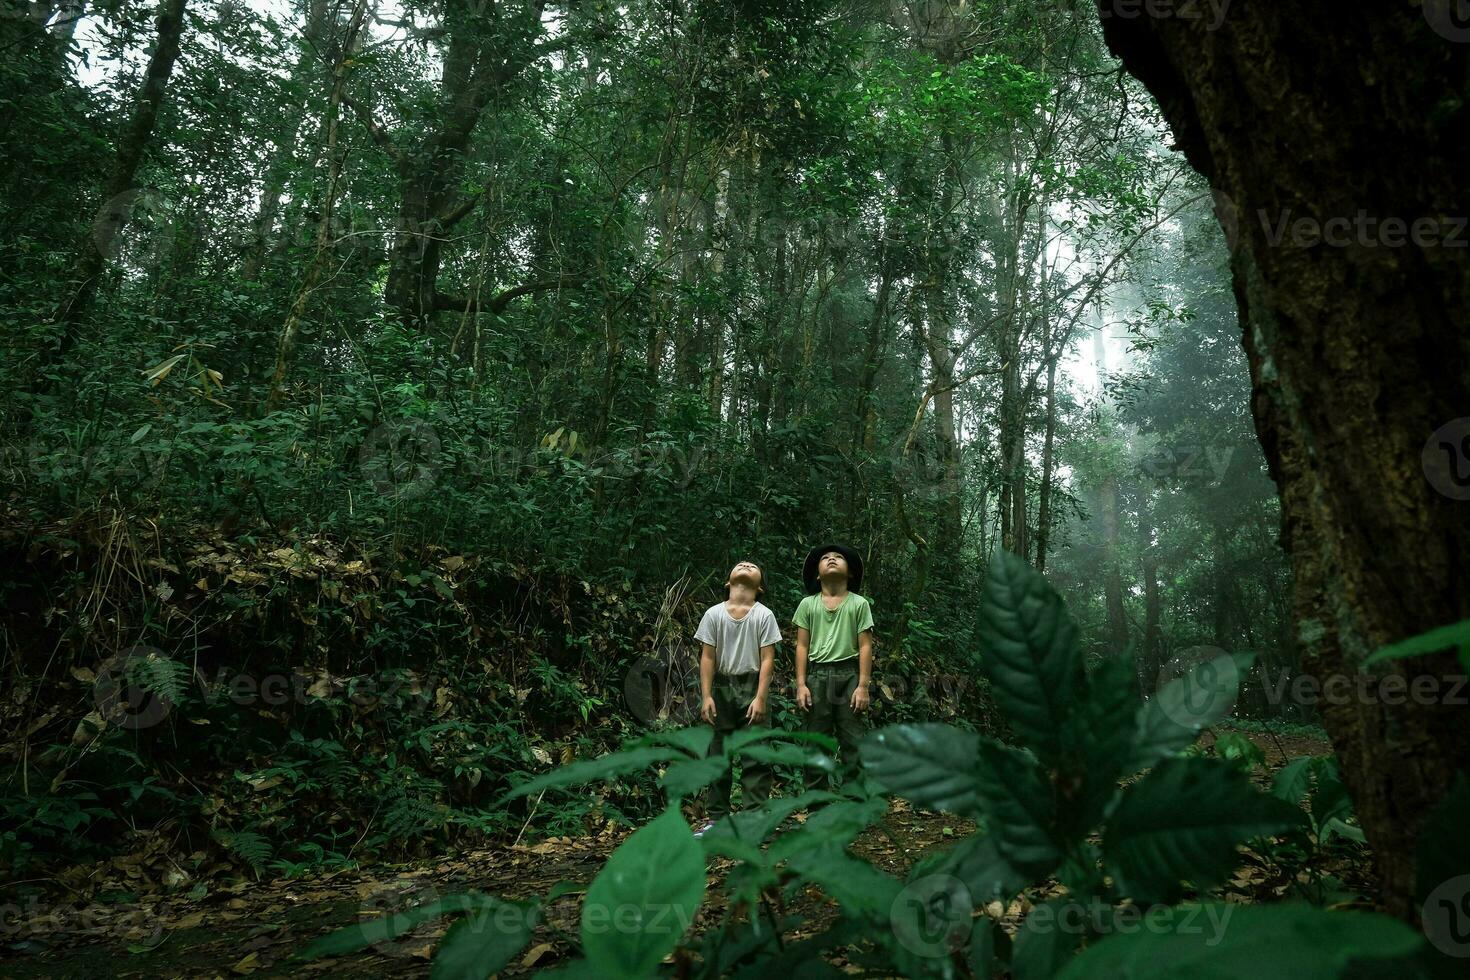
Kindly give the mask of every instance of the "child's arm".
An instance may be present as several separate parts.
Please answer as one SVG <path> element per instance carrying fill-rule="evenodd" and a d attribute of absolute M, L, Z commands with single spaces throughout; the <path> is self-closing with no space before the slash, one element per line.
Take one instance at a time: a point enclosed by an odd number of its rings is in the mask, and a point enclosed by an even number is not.
<path fill-rule="evenodd" d="M 854 711 L 861 712 L 867 709 L 870 699 L 869 688 L 872 670 L 873 644 L 873 636 L 871 630 L 864 630 L 858 635 L 859 659 L 859 673 L 858 684 L 853 694 L 851 704 Z"/>
<path fill-rule="evenodd" d="M 700 665 L 700 682 L 702 697 L 701 717 L 708 723 L 714 724 L 716 712 L 712 691 L 717 663 L 714 646 L 705 642 L 702 646 Z"/>
<path fill-rule="evenodd" d="M 773 673 L 775 645 L 766 645 L 761 648 L 761 662 L 757 692 L 747 711 L 747 721 L 752 724 L 757 724 L 763 721 L 767 713 L 767 698 L 770 681 Z"/>
<path fill-rule="evenodd" d="M 805 627 L 799 627 L 797 633 L 795 662 L 796 684 L 796 696 L 798 707 L 805 709 L 810 709 L 812 702 L 811 694 L 806 683 L 810 638 L 810 633 Z"/>

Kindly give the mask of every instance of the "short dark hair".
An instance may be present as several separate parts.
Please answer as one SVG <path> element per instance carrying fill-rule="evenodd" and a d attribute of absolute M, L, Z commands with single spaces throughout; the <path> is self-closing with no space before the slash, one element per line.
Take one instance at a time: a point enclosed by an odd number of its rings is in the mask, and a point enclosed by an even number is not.
<path fill-rule="evenodd" d="M 744 563 L 748 563 L 756 567 L 760 577 L 760 583 L 757 590 L 758 598 L 764 591 L 765 576 L 763 568 L 755 561 L 748 559 L 743 559 L 736 561 L 736 565 Z M 725 595 L 728 600 L 731 591 L 730 590 L 727 582 L 725 589 Z"/>

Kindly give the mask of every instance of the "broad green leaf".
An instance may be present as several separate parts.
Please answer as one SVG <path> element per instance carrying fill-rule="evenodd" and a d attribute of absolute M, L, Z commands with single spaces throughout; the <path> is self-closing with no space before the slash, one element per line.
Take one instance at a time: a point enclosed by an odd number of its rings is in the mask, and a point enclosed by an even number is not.
<path fill-rule="evenodd" d="M 978 980 L 989 980 L 996 967 L 996 935 L 1000 924 L 983 915 L 976 918 L 972 928 L 966 956 L 966 960 L 972 975 Z"/>
<path fill-rule="evenodd" d="M 1244 770 L 1249 772 L 1257 766 L 1265 766 L 1265 754 L 1254 741 L 1237 732 L 1222 732 L 1216 740 L 1213 747 L 1215 753 L 1218 757 L 1234 763 Z"/>
<path fill-rule="evenodd" d="M 1360 828 L 1346 823 L 1343 819 L 1334 816 L 1330 818 L 1323 824 L 1320 836 L 1322 841 L 1330 840 L 1334 836 L 1340 836 L 1361 844 L 1366 843 L 1366 836 Z"/>
<path fill-rule="evenodd" d="M 844 801 L 832 803 L 815 813 L 799 828 L 780 836 L 769 849 L 768 859 L 773 862 L 784 860 L 800 850 L 834 843 L 845 846 L 870 826 L 880 820 L 887 810 L 887 802 L 880 797 L 861 801 Z"/>
<path fill-rule="evenodd" d="M 978 736 L 944 724 L 911 724 L 892 726 L 868 733 L 859 744 L 862 768 L 887 791 L 905 798 L 922 808 L 947 811 L 966 816 L 976 816 L 979 807 L 978 786 L 975 774 Z"/>
<path fill-rule="evenodd" d="M 976 834 L 954 850 L 952 862 L 947 865 L 951 873 L 965 883 L 977 905 L 997 900 L 1009 900 L 1031 883 L 1029 877 L 1011 864 L 1000 852 L 992 834 Z"/>
<path fill-rule="evenodd" d="M 1345 785 L 1341 780 L 1336 758 L 1328 756 L 1314 758 L 1312 767 L 1315 775 L 1315 789 L 1310 801 L 1310 809 L 1314 825 L 1320 829 L 1325 828 L 1329 821 L 1336 819 L 1345 822 L 1352 814 L 1352 804 Z"/>
<path fill-rule="evenodd" d="M 512 800 L 547 789 L 560 788 L 604 780 L 627 773 L 642 770 L 665 761 L 683 758 L 683 752 L 670 747 L 646 747 L 616 752 L 594 759 L 582 760 L 560 767 L 516 787 L 501 797 L 495 805 L 500 806 Z"/>
<path fill-rule="evenodd" d="M 931 876 L 910 881 L 898 895 L 889 917 L 889 930 L 880 932 L 876 939 L 888 952 L 890 960 L 902 976 L 913 978 L 935 977 L 950 980 L 955 976 L 954 955 L 966 946 L 971 937 L 974 904 L 965 886 L 955 878 Z"/>
<path fill-rule="evenodd" d="M 1422 938 L 1406 924 L 1386 916 L 1367 913 L 1324 910 L 1301 904 L 1258 906 L 1216 904 L 1149 911 L 1132 931 L 1111 935 L 1089 947 L 1060 973 L 1060 980 L 1097 980 L 1101 978 L 1127 978 L 1131 980 L 1240 980 L 1337 980 L 1346 976 L 1354 961 L 1389 961 L 1412 958 L 1423 948 Z"/>
<path fill-rule="evenodd" d="M 702 758 L 706 756 L 713 737 L 713 729 L 708 726 L 694 726 L 685 728 L 653 732 L 627 745 L 628 749 L 645 747 L 668 746 L 679 749 L 692 758 Z"/>
<path fill-rule="evenodd" d="M 701 958 L 707 969 L 702 975 L 710 977 L 725 977 L 740 963 L 755 956 L 764 950 L 770 955 L 778 952 L 777 931 L 764 915 L 756 915 L 747 920 L 728 922 L 724 928 L 708 930 L 701 939 L 700 952 Z M 780 932 L 792 931 L 801 927 L 802 918 L 789 915 L 784 921 L 787 928 Z"/>
<path fill-rule="evenodd" d="M 785 819 L 798 810 L 817 804 L 844 800 L 839 795 L 824 791 L 811 791 L 795 797 L 781 797 L 769 800 L 758 808 L 736 812 L 721 819 L 700 840 L 706 851 L 713 853 L 726 853 L 724 840 L 737 841 L 746 846 L 758 847 Z"/>
<path fill-rule="evenodd" d="M 820 770 L 826 772 L 834 771 L 837 765 L 832 757 L 818 749 L 789 744 L 757 744 L 743 746 L 737 754 L 742 758 L 774 765 L 786 765 Z"/>
<path fill-rule="evenodd" d="M 871 939 L 873 925 L 869 922 L 843 915 L 825 931 L 808 939 L 788 943 L 780 952 L 770 958 L 760 959 L 733 973 L 730 980 L 768 980 L 773 977 L 794 980 L 844 980 L 848 975 L 831 964 L 823 955 L 823 951 L 840 948 Z"/>
<path fill-rule="evenodd" d="M 1078 710 L 1070 717 L 1074 730 L 1069 733 L 1068 742 L 1080 759 L 1080 772 L 1076 771 L 1073 752 L 1068 752 L 1062 785 L 1080 783 L 1080 791 L 1073 799 L 1061 801 L 1061 818 L 1071 837 L 1083 837 L 1103 819 L 1109 802 L 1117 796 L 1120 778 L 1134 738 L 1138 701 L 1133 663 L 1115 656 L 1105 661 L 1087 676 L 1085 696 Z"/>
<path fill-rule="evenodd" d="M 548 978 L 548 980 L 603 980 L 607 975 L 598 964 L 586 959 L 574 959 L 547 969 L 539 970 L 534 976 L 538 978 Z"/>
<path fill-rule="evenodd" d="M 1300 824 L 1298 808 L 1256 790 L 1247 774 L 1226 762 L 1203 759 L 1167 759 L 1124 792 L 1103 836 L 1106 862 L 1122 894 L 1144 904 L 1178 898 L 1184 880 L 1203 890 L 1220 882 L 1238 865 L 1237 846 L 1253 838 L 1283 832 Z"/>
<path fill-rule="evenodd" d="M 1061 751 L 1060 736 L 1082 681 L 1082 663 L 1077 643 L 1077 631 L 1061 600 L 1042 575 L 1018 557 L 1003 552 L 990 563 L 980 617 L 981 653 L 979 667 L 989 680 L 993 697 L 1022 741 L 1044 757 L 1054 757 Z"/>
<path fill-rule="evenodd" d="M 1311 785 L 1313 757 L 1303 756 L 1292 760 L 1275 773 L 1272 780 L 1272 794 L 1283 801 L 1294 804 L 1300 804 L 1306 797 Z"/>
<path fill-rule="evenodd" d="M 1421 903 L 1437 888 L 1449 880 L 1470 874 L 1470 801 L 1470 776 L 1460 771 L 1446 797 L 1430 811 L 1419 833 L 1416 844 L 1418 874 L 1416 884 L 1417 900 Z M 1467 897 L 1462 894 L 1459 898 L 1463 901 Z"/>
<path fill-rule="evenodd" d="M 818 885 L 850 914 L 887 926 L 893 906 L 902 888 L 899 882 L 867 862 L 850 857 L 841 844 L 831 843 L 823 846 L 799 852 L 790 859 L 787 866 L 805 879 Z"/>
<path fill-rule="evenodd" d="M 1060 898 L 1036 906 L 1022 922 L 1016 935 L 1011 961 L 1011 969 L 1014 980 L 1051 980 L 1066 966 L 1080 944 L 1081 937 L 1072 923 L 1065 918 L 1078 905 L 1070 898 Z"/>
<path fill-rule="evenodd" d="M 1062 853 L 1055 840 L 1056 817 L 1054 800 L 1049 779 L 1034 757 L 1023 751 L 982 737 L 978 742 L 976 775 L 985 813 L 985 823 L 1001 854 L 1012 865 L 1023 872 L 1038 877 L 1050 873 L 1061 861 Z"/>
<path fill-rule="evenodd" d="M 719 778 L 730 768 L 730 758 L 721 754 L 704 758 L 675 762 L 668 767 L 662 779 L 662 784 L 671 801 L 692 795 Z"/>
<path fill-rule="evenodd" d="M 1160 760 L 1177 754 L 1193 744 L 1201 730 L 1227 716 L 1234 707 L 1243 678 L 1247 676 L 1255 658 L 1250 653 L 1219 658 L 1195 665 L 1185 676 L 1173 679 L 1138 709 L 1132 750 L 1123 769 L 1123 775 L 1130 775 L 1148 767 Z"/>
<path fill-rule="evenodd" d="M 145 379 L 155 386 L 164 380 L 171 371 L 189 355 L 185 353 L 171 356 L 153 367 L 144 370 Z"/>
<path fill-rule="evenodd" d="M 1470 618 L 1458 623 L 1437 628 L 1380 649 L 1364 661 L 1364 667 L 1387 661 L 1429 655 L 1457 648 L 1462 662 L 1470 671 Z"/>
<path fill-rule="evenodd" d="M 706 889 L 704 855 L 678 808 L 673 807 L 629 837 L 611 856 L 588 890 L 582 909 L 581 938 L 584 954 L 604 971 L 605 977 L 642 980 L 652 974 L 661 960 L 676 947 L 696 915 Z"/>
<path fill-rule="evenodd" d="M 778 738 L 786 742 L 800 742 L 812 744 L 829 753 L 837 753 L 839 746 L 836 739 L 831 736 L 816 732 L 786 731 L 779 728 L 752 728 L 739 731 L 727 737 L 724 742 L 724 750 L 727 755 L 739 754 L 747 746 L 772 740 Z"/>
<path fill-rule="evenodd" d="M 313 942 L 297 956 L 304 960 L 341 955 L 363 949 L 371 945 L 391 939 L 425 922 L 453 913 L 496 909 L 504 904 L 491 897 L 472 893 L 447 897 L 399 912 L 368 920 L 337 930 Z"/>
<path fill-rule="evenodd" d="M 533 931 L 534 916 L 527 910 L 515 905 L 504 904 L 499 907 L 470 915 L 451 926 L 434 954 L 430 980 L 483 980 L 505 967 L 528 943 Z"/>
<path fill-rule="evenodd" d="M 588 886 L 583 883 L 565 879 L 556 882 L 546 894 L 544 901 L 549 903 L 567 895 L 585 893 Z"/>

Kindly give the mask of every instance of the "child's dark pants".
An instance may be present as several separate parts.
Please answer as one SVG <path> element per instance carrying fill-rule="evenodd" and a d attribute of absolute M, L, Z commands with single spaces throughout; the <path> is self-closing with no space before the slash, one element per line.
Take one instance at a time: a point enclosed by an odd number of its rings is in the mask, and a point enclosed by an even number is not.
<path fill-rule="evenodd" d="M 743 728 L 764 726 L 750 726 L 746 719 L 747 710 L 758 690 L 759 673 L 749 673 L 741 675 L 716 675 L 711 691 L 715 704 L 716 714 L 713 737 L 707 754 L 714 755 L 722 752 L 725 736 Z M 743 804 L 745 808 L 759 806 L 769 798 L 773 777 L 771 765 L 741 758 Z M 711 819 L 718 819 L 731 811 L 732 773 L 728 769 L 713 785 L 708 809 Z"/>
<path fill-rule="evenodd" d="M 808 713 L 803 730 L 836 736 L 840 750 L 840 766 L 844 782 L 850 782 L 858 772 L 858 742 L 864 731 L 863 722 L 850 704 L 859 680 L 858 659 L 854 657 L 842 661 L 808 664 L 807 684 L 812 696 L 812 705 Z M 832 788 L 832 775 L 811 768 L 807 774 L 807 788 L 812 791 Z"/>

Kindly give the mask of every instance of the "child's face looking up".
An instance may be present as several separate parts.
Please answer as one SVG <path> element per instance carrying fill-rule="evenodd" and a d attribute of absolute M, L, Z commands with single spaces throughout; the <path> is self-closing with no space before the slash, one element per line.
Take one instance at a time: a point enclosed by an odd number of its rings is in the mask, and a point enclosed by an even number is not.
<path fill-rule="evenodd" d="M 726 586 L 737 585 L 742 585 L 754 591 L 759 591 L 763 585 L 761 571 L 754 563 L 743 561 L 732 567 Z"/>
<path fill-rule="evenodd" d="M 824 554 L 819 561 L 819 576 L 823 578 L 839 578 L 846 579 L 848 575 L 848 568 L 846 560 L 841 553 L 834 551 Z"/>

